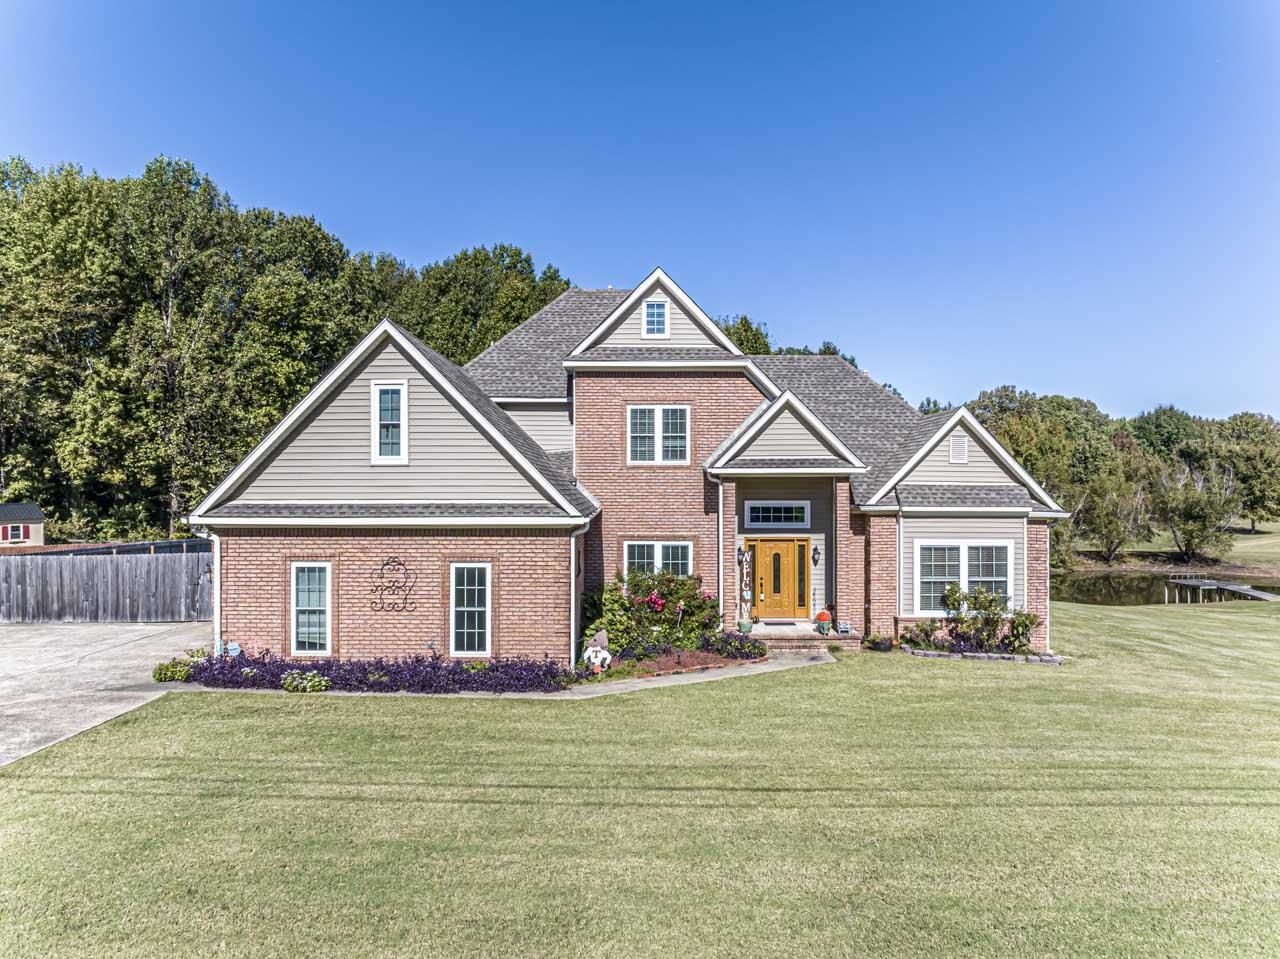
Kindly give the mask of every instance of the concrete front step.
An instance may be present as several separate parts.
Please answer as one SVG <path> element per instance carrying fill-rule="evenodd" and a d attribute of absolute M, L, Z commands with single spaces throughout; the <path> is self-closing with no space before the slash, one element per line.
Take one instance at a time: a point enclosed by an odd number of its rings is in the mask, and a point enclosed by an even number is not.
<path fill-rule="evenodd" d="M 859 638 L 850 636 L 812 634 L 807 636 L 773 637 L 762 636 L 758 637 L 763 642 L 770 653 L 825 651 L 829 646 L 836 645 L 849 652 L 861 649 Z"/>

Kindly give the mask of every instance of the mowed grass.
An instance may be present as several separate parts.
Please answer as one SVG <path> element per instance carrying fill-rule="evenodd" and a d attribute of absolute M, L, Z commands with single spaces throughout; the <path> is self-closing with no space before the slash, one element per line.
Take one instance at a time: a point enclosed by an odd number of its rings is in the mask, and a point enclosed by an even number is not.
<path fill-rule="evenodd" d="M 1054 606 L 1055 647 L 1074 658 L 1065 667 L 925 660 L 894 654 L 855 654 L 833 665 L 582 702 L 179 693 L 0 771 L 0 956 L 34 956 L 993 956 L 1280 956 L 1280 604 L 1230 603 L 1203 607 L 1121 608 Z"/>
<path fill-rule="evenodd" d="M 1275 571 L 1280 576 L 1280 522 L 1258 523 L 1256 533 L 1248 532 L 1245 526 L 1232 534 L 1233 549 L 1221 557 L 1227 563 Z M 1127 550 L 1125 555 L 1130 555 L 1136 558 L 1149 558 L 1151 554 L 1173 554 L 1175 550 L 1172 538 L 1168 533 L 1160 533 L 1152 541 L 1137 545 Z"/>

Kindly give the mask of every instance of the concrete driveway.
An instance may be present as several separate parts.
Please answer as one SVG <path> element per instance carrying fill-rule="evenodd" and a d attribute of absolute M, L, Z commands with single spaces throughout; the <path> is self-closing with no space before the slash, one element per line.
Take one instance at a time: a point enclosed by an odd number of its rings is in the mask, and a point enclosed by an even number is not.
<path fill-rule="evenodd" d="M 166 688 L 151 682 L 151 668 L 159 661 L 176 656 L 189 647 L 211 644 L 212 632 L 210 623 L 154 623 L 148 624 L 82 623 L 74 624 L 0 624 L 0 766 L 127 712 L 161 695 Z"/>

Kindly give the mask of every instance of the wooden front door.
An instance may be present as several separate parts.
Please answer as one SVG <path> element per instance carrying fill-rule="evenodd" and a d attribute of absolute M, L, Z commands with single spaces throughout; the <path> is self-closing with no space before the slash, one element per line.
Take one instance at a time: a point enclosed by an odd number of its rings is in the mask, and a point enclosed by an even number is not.
<path fill-rule="evenodd" d="M 805 538 L 771 539 L 751 539 L 746 544 L 754 559 L 755 580 L 754 615 L 761 619 L 796 619 L 809 617 L 808 582 L 808 566 L 809 540 Z"/>

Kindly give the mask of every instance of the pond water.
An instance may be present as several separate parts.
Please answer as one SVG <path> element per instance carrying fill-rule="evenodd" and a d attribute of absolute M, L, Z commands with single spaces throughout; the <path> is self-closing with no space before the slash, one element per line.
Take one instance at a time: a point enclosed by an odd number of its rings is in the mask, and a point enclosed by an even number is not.
<path fill-rule="evenodd" d="M 1081 573 L 1055 573 L 1050 576 L 1050 593 L 1052 599 L 1068 602 L 1096 605 L 1130 606 L 1164 603 L 1167 576 L 1158 574 L 1122 573 Z M 1241 579 L 1222 575 L 1225 581 L 1243 582 L 1262 590 L 1280 594 L 1280 580 Z"/>

